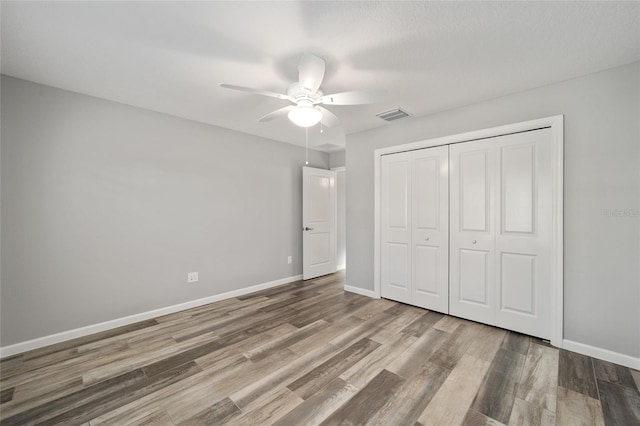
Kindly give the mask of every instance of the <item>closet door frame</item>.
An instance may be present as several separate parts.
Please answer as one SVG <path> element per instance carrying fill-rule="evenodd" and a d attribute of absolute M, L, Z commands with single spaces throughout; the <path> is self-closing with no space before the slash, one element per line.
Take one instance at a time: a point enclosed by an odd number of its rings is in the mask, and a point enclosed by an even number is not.
<path fill-rule="evenodd" d="M 374 286 L 373 297 L 381 298 L 381 159 L 383 155 L 437 146 L 463 142 L 546 128 L 551 128 L 553 132 L 552 153 L 552 191 L 553 197 L 552 204 L 553 220 L 552 231 L 553 243 L 551 255 L 551 301 L 552 325 L 551 344 L 557 347 L 562 347 L 563 335 L 563 143 L 563 125 L 564 119 L 563 115 L 549 117 L 479 130 L 379 149 L 374 151 L 374 218 L 375 222 L 374 237 Z"/>

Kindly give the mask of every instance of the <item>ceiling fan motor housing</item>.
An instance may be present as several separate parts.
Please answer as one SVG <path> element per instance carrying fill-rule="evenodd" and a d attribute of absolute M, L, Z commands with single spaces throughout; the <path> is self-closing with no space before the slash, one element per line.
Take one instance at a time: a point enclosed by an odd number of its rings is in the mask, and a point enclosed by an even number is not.
<path fill-rule="evenodd" d="M 313 105 L 321 103 L 322 98 L 323 94 L 322 90 L 318 89 L 315 93 L 309 93 L 309 91 L 303 88 L 301 88 L 298 82 L 294 82 L 289 86 L 287 90 L 287 94 L 295 103 L 299 105 L 307 103 L 311 103 Z"/>

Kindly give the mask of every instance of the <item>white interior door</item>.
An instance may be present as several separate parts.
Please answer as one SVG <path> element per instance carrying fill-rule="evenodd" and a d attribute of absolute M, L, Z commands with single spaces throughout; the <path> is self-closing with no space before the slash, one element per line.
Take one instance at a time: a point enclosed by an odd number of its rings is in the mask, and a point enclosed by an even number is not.
<path fill-rule="evenodd" d="M 309 279 L 336 272 L 336 202 L 335 171 L 307 167 L 303 167 L 303 279 Z"/>
<path fill-rule="evenodd" d="M 448 145 L 412 151 L 412 195 L 411 199 L 412 213 L 412 305 L 448 314 L 449 294 L 449 284 L 448 280 L 449 268 L 448 260 L 449 254 L 449 205 L 449 188 Z"/>
<path fill-rule="evenodd" d="M 543 338 L 551 338 L 551 278 L 550 255 L 552 244 L 552 230 L 551 129 L 544 129 L 452 145 L 450 149 L 451 185 L 450 200 L 451 216 L 450 245 L 450 314 L 498 326 Z"/>
<path fill-rule="evenodd" d="M 411 225 L 411 208 L 410 201 L 412 181 L 411 176 L 411 152 L 407 152 L 383 156 L 381 160 L 381 191 L 381 235 L 382 239 L 381 250 L 381 296 L 390 299 L 406 303 L 411 303 Z"/>

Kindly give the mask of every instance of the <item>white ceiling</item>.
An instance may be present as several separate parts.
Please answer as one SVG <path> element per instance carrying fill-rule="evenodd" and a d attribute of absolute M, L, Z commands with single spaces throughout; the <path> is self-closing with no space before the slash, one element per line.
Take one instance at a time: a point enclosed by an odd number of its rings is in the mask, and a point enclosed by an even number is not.
<path fill-rule="evenodd" d="M 328 107 L 343 121 L 343 127 L 320 133 L 314 128 L 310 133 L 310 146 L 335 145 L 344 146 L 344 135 L 391 124 L 378 119 L 374 114 L 400 106 L 416 117 L 505 95 L 640 60 L 640 2 L 268 2 L 1 2 L 1 70 L 3 74 L 298 145 L 304 145 L 304 131 L 284 118 L 268 123 L 257 123 L 260 116 L 288 104 L 286 101 L 220 88 L 220 82 L 283 92 L 297 77 L 297 64 L 302 52 L 311 52 L 326 59 L 327 69 L 322 89 L 326 93 L 363 89 L 388 89 L 388 101 L 373 105 Z"/>

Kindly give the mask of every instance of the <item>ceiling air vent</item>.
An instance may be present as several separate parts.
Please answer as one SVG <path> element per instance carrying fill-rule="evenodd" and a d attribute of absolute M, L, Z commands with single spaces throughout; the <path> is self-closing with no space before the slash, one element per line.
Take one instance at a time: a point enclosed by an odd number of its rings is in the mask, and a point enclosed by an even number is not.
<path fill-rule="evenodd" d="M 394 109 L 377 114 L 376 115 L 376 116 L 386 121 L 392 121 L 407 117 L 409 117 L 411 114 L 399 108 Z"/>

